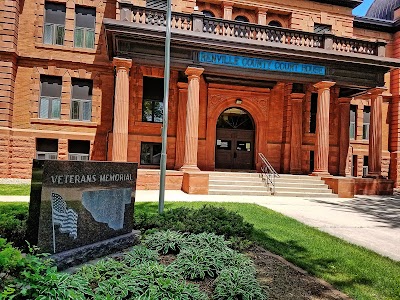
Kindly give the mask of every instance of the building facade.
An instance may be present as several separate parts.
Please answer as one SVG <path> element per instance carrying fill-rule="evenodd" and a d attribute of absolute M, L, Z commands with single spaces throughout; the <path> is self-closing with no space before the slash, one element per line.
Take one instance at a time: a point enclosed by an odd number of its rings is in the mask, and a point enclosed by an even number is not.
<path fill-rule="evenodd" d="M 171 70 L 169 88 L 167 169 L 182 171 L 171 175 L 171 186 L 182 184 L 182 172 L 224 170 L 259 170 L 261 166 L 260 153 L 264 154 L 275 169 L 280 173 L 389 178 L 400 184 L 398 155 L 400 150 L 399 110 L 400 40 L 396 11 L 386 19 L 353 17 L 351 10 L 362 2 L 358 0 L 307 0 L 213 1 L 172 0 Z M 32 158 L 138 162 L 141 169 L 159 169 L 161 146 L 161 124 L 164 114 L 163 91 L 166 2 L 156 0 L 54 0 L 16 1 L 2 0 L 0 15 L 1 38 L 0 43 L 0 147 L 1 151 L 0 178 L 30 178 Z"/>

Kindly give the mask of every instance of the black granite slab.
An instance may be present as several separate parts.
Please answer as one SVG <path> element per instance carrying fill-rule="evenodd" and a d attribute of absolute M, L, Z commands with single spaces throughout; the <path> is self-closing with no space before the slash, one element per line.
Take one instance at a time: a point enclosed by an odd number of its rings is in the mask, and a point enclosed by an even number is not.
<path fill-rule="evenodd" d="M 120 236 L 132 233 L 137 170 L 137 163 L 65 161 L 48 160 L 44 161 L 34 160 L 32 172 L 32 183 L 27 235 L 27 240 L 40 248 L 41 252 L 58 253 L 97 243 Z"/>

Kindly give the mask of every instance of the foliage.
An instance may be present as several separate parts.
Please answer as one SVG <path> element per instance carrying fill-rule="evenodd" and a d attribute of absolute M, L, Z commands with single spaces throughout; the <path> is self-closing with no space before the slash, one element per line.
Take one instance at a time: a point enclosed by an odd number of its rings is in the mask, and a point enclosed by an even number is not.
<path fill-rule="evenodd" d="M 163 254 L 174 253 L 178 253 L 184 241 L 186 235 L 175 231 L 167 230 L 153 233 L 149 235 L 144 238 L 143 243 L 149 248 Z"/>
<path fill-rule="evenodd" d="M 0 237 L 2 237 L 13 243 L 14 247 L 26 248 L 25 238 L 26 226 L 26 221 L 28 217 L 28 203 L 5 203 L 0 203 Z"/>
<path fill-rule="evenodd" d="M 214 300 L 228 300 L 232 299 L 253 300 L 253 299 L 262 300 L 266 299 L 266 296 L 258 284 L 255 277 L 254 269 L 250 268 L 228 268 L 221 271 L 221 273 L 218 277 L 214 282 L 215 286 L 213 297 Z"/>
<path fill-rule="evenodd" d="M 167 229 L 184 232 L 195 233 L 199 233 L 206 232 L 224 236 L 227 240 L 231 240 L 231 247 L 235 249 L 242 250 L 251 244 L 248 241 L 251 237 L 253 230 L 253 225 L 243 220 L 243 217 L 236 213 L 223 208 L 215 207 L 209 205 L 205 205 L 198 209 L 194 209 L 185 207 L 181 207 L 165 211 L 162 215 L 150 214 L 147 212 L 138 213 L 135 217 L 136 227 L 144 231 L 154 229 L 158 229 L 163 230 Z"/>

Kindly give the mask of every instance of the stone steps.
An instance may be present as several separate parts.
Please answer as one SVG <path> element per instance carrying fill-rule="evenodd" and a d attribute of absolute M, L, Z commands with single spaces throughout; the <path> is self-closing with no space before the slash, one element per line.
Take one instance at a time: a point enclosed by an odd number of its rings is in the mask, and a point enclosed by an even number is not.
<path fill-rule="evenodd" d="M 227 172 L 209 172 L 209 195 L 237 195 L 260 196 L 267 196 L 271 195 L 270 188 L 266 187 L 261 178 L 259 173 Z M 297 175 L 281 174 L 280 177 L 275 178 L 275 196 L 300 197 L 319 197 L 326 198 L 337 197 L 319 177 L 303 175 Z"/>

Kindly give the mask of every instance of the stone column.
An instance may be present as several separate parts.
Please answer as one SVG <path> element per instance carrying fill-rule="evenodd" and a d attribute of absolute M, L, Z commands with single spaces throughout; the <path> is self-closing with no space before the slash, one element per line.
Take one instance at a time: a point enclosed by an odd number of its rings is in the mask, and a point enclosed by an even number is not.
<path fill-rule="evenodd" d="M 340 127 L 339 158 L 339 176 L 345 176 L 349 175 L 348 172 L 348 167 L 350 138 L 349 134 L 350 120 L 350 104 L 351 98 L 339 98 L 339 109 L 340 123 Z"/>
<path fill-rule="evenodd" d="M 382 148 L 382 109 L 383 97 L 382 93 L 387 89 L 385 88 L 376 88 L 369 91 L 371 95 L 371 114 L 369 136 L 369 148 L 368 171 L 368 177 L 372 177 L 377 178 L 381 176 L 381 170 Z"/>
<path fill-rule="evenodd" d="M 128 130 L 129 108 L 129 71 L 132 65 L 132 59 L 113 58 L 113 64 L 116 69 L 114 109 L 113 139 L 112 152 L 112 161 L 125 162 L 127 161 L 128 140 Z"/>
<path fill-rule="evenodd" d="M 257 21 L 259 25 L 266 25 L 266 23 L 267 11 L 264 9 L 258 9 L 257 12 Z"/>
<path fill-rule="evenodd" d="M 198 140 L 199 111 L 199 97 L 200 81 L 200 77 L 204 70 L 203 68 L 192 67 L 188 67 L 185 72 L 188 77 L 188 96 L 186 114 L 185 148 L 184 160 L 184 164 L 181 168 L 182 171 L 199 171 L 197 164 Z"/>
<path fill-rule="evenodd" d="M 222 1 L 223 13 L 223 19 L 228 20 L 232 20 L 233 4 L 233 2 L 225 1 L 223 3 Z"/>
<path fill-rule="evenodd" d="M 329 119 L 330 97 L 330 89 L 336 82 L 322 81 L 313 86 L 318 89 L 318 95 L 316 125 L 316 131 L 315 154 L 315 165 L 313 175 L 320 176 L 324 176 L 330 175 L 328 170 L 329 162 Z"/>
<path fill-rule="evenodd" d="M 303 93 L 292 93 L 291 96 L 292 118 L 291 123 L 291 141 L 290 148 L 291 146 L 290 167 L 290 174 L 302 174 L 302 131 L 303 133 L 302 126 L 302 115 L 303 101 L 305 94 Z"/>

